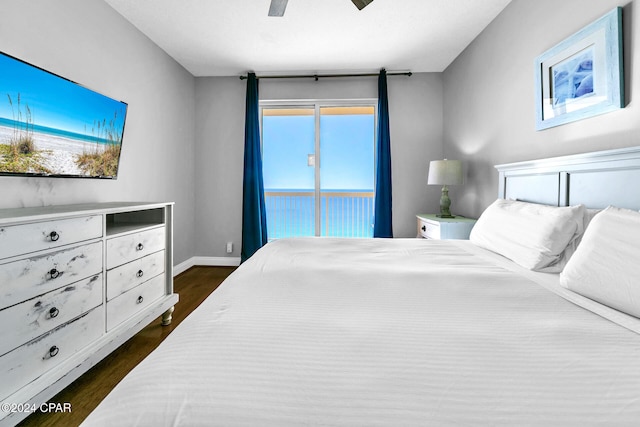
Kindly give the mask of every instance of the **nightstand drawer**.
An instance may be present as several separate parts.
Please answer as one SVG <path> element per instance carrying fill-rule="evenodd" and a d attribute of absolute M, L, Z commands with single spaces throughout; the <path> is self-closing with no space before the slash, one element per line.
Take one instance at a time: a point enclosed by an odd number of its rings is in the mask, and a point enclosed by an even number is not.
<path fill-rule="evenodd" d="M 436 223 L 436 224 L 419 219 L 418 222 L 418 231 L 419 235 L 423 238 L 430 239 L 440 239 L 441 232 L 440 229 L 440 225 Z"/>
<path fill-rule="evenodd" d="M 456 216 L 452 218 L 443 218 L 433 214 L 421 214 L 416 216 L 418 231 L 417 237 L 421 238 L 443 240 L 455 239 L 464 240 L 468 239 L 476 220 L 460 216 Z"/>

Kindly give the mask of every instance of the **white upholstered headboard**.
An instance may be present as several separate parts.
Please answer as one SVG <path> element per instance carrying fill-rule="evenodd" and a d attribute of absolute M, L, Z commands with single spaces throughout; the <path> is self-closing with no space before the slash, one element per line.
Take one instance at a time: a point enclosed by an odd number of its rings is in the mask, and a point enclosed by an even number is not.
<path fill-rule="evenodd" d="M 612 205 L 636 210 L 640 209 L 640 147 L 626 148 L 505 164 L 495 166 L 499 173 L 499 197 L 552 205 L 563 206 L 582 204 L 589 208 L 602 208 Z"/>

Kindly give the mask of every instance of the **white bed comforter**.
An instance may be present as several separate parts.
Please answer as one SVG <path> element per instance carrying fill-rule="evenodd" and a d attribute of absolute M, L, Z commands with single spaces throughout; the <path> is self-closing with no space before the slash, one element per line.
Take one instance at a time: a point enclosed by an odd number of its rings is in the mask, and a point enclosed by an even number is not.
<path fill-rule="evenodd" d="M 628 318 L 626 328 L 570 302 L 553 291 L 557 276 L 524 272 L 504 259 L 463 242 L 410 239 L 309 239 L 279 240 L 268 244 L 237 270 L 146 359 L 127 376 L 86 420 L 85 426 L 304 426 L 441 426 L 448 425 L 549 426 L 640 426 L 640 335 L 628 328 L 639 319 Z"/>

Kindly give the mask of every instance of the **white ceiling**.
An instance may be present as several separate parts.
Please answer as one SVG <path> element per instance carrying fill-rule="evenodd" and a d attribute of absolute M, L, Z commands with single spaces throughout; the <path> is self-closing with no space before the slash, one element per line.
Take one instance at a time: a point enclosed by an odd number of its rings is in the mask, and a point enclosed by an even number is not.
<path fill-rule="evenodd" d="M 375 0 L 360 12 L 350 0 L 290 0 L 284 17 L 267 17 L 270 0 L 105 0 L 117 11 L 195 76 L 231 76 L 253 71 L 260 74 L 376 71 L 383 67 L 390 71 L 442 72 L 486 26 L 504 9 L 511 0 Z"/>

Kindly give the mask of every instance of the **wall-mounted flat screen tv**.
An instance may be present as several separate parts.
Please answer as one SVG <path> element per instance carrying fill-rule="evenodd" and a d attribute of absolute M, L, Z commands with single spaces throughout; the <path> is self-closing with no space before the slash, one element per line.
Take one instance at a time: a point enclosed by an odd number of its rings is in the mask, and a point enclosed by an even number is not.
<path fill-rule="evenodd" d="M 127 109 L 127 104 L 92 91 L 76 83 L 6 54 L 0 52 L 0 175 L 63 177 L 117 178 Z"/>

